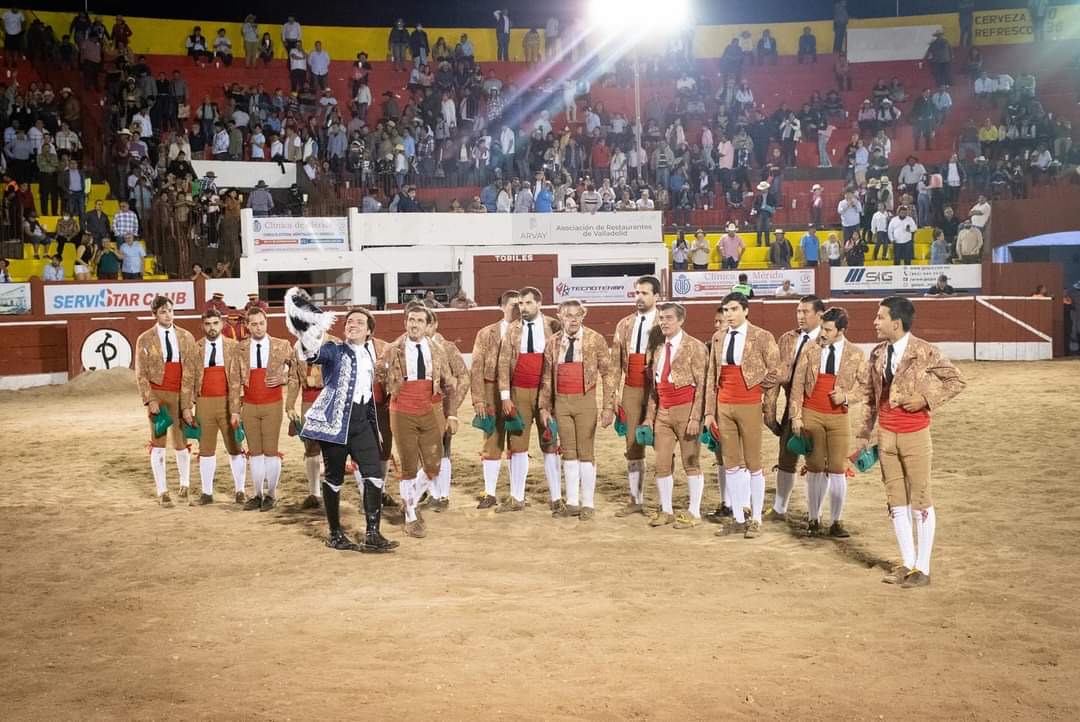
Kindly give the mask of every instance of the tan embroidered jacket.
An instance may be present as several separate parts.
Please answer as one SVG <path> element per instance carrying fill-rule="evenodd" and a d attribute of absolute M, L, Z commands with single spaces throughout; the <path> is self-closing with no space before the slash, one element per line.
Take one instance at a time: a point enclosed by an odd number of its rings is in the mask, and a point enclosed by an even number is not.
<path fill-rule="evenodd" d="M 748 322 L 746 339 L 740 366 L 748 389 L 760 383 L 764 391 L 762 405 L 767 414 L 768 391 L 779 383 L 781 366 L 778 347 L 771 333 Z M 715 333 L 712 339 L 708 367 L 705 407 L 705 416 L 715 415 L 720 367 L 723 363 L 724 345 L 724 337 L 730 330 L 726 328 Z"/>
<path fill-rule="evenodd" d="M 512 377 L 520 349 L 523 326 L 522 321 L 518 320 L 511 323 L 505 335 L 500 342 L 498 360 L 498 388 L 500 392 L 510 390 Z M 541 315 L 545 328 L 545 343 L 561 326 L 555 318 Z M 544 349 L 542 347 L 535 349 L 542 354 Z"/>
<path fill-rule="evenodd" d="M 601 383 L 600 395 L 602 400 L 602 409 L 606 411 L 614 409 L 614 396 L 612 392 L 614 370 L 612 366 L 610 351 L 603 336 L 594 330 L 582 326 L 580 334 L 580 342 L 575 341 L 574 360 L 581 361 L 586 392 Z M 555 397 L 558 381 L 558 369 L 568 349 L 567 337 L 565 331 L 559 331 L 547 338 L 544 350 L 544 360 L 539 397 L 539 407 L 553 413 L 555 409 Z"/>
<path fill-rule="evenodd" d="M 795 376 L 792 382 L 789 415 L 792 420 L 801 420 L 805 399 L 811 396 L 816 385 L 821 368 L 822 347 L 816 340 L 806 344 L 795 369 Z M 836 375 L 835 388 L 844 392 L 847 397 L 848 405 L 853 407 L 863 400 L 864 389 L 861 380 L 867 373 L 866 355 L 853 342 L 845 339 Z"/>
<path fill-rule="evenodd" d="M 266 336 L 270 341 L 270 348 L 269 359 L 265 360 L 264 365 L 268 377 L 273 376 L 278 376 L 286 382 L 286 397 L 291 396 L 297 392 L 293 387 L 298 387 L 299 383 L 298 377 L 293 371 L 293 367 L 298 361 L 292 346 L 283 339 Z M 253 339 L 249 337 L 238 342 L 238 348 L 240 367 L 240 379 L 245 388 L 250 384 L 251 360 L 251 346 Z"/>
<path fill-rule="evenodd" d="M 910 334 L 904 354 L 899 363 L 890 388 L 889 403 L 896 406 L 900 400 L 917 395 L 926 399 L 928 409 L 935 410 L 961 392 L 967 386 L 957 368 L 931 343 Z M 887 356 L 888 342 L 882 342 L 871 351 L 868 364 L 868 373 L 862 380 L 866 412 L 856 434 L 860 440 L 870 440 L 877 421 L 882 390 L 884 386 L 884 366 Z"/>
<path fill-rule="evenodd" d="M 451 368 L 447 349 L 435 339 L 428 339 L 431 357 L 431 368 L 427 370 L 427 376 L 433 381 L 433 393 L 442 395 L 448 399 L 444 409 L 448 406 L 455 414 L 460 404 L 460 398 L 457 393 L 457 384 Z M 408 337 L 401 337 L 387 348 L 376 364 L 376 382 L 382 383 L 387 393 L 391 397 L 398 393 L 407 377 L 407 368 L 406 355 Z"/>
<path fill-rule="evenodd" d="M 228 389 L 227 396 L 227 408 L 229 413 L 239 413 L 241 406 L 241 383 L 239 357 L 239 342 L 221 335 L 222 359 L 215 360 L 225 368 Z M 197 340 L 197 361 L 193 387 L 193 391 L 197 398 L 201 391 L 205 367 L 206 337 Z"/>
<path fill-rule="evenodd" d="M 634 334 L 638 316 L 636 312 L 618 321 L 613 338 L 611 353 L 616 375 L 613 389 L 616 400 L 621 399 L 625 381 L 625 374 L 629 361 L 629 356 L 634 350 L 635 341 Z M 648 349 L 663 342 L 663 337 L 656 316 L 646 339 L 643 339 L 643 353 L 647 353 Z"/>
<path fill-rule="evenodd" d="M 704 343 L 683 331 L 683 337 L 671 360 L 670 380 L 676 388 L 694 385 L 695 391 L 690 416 L 691 420 L 701 420 L 705 404 L 707 381 L 708 349 Z M 650 427 L 654 425 L 659 403 L 659 395 L 655 381 L 657 369 L 662 369 L 665 355 L 665 343 L 663 338 L 659 345 L 651 350 L 649 357 L 649 368 L 650 390 L 645 424 Z"/>
<path fill-rule="evenodd" d="M 484 385 L 485 381 L 497 383 L 499 350 L 501 339 L 501 320 L 482 328 L 477 334 L 472 351 L 472 364 L 470 372 L 470 388 L 474 404 L 482 403 L 484 398 Z"/>
<path fill-rule="evenodd" d="M 165 362 L 157 330 L 157 323 L 138 337 L 135 349 L 135 371 L 137 386 L 144 405 L 151 400 L 151 384 L 161 384 L 164 377 Z M 174 325 L 172 328 L 178 341 L 182 375 L 180 398 L 181 411 L 193 409 L 194 404 L 194 380 L 197 366 L 202 363 L 194 336 L 186 330 Z"/>

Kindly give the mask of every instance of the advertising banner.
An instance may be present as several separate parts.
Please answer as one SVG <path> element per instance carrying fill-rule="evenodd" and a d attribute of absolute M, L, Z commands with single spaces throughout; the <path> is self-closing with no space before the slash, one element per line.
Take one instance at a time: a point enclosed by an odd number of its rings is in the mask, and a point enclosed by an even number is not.
<path fill-rule="evenodd" d="M 850 267 L 831 267 L 831 291 L 839 292 L 926 291 L 937 282 L 938 277 L 943 274 L 948 277 L 949 283 L 954 289 L 975 290 L 981 288 L 981 274 L 982 268 L 980 264 L 965 264 L 961 265 L 929 265 Z"/>
<path fill-rule="evenodd" d="M 815 269 L 781 269 L 738 271 L 672 272 L 672 297 L 686 298 L 722 297 L 727 294 L 738 281 L 738 276 L 744 272 L 748 277 L 748 281 L 753 289 L 755 298 L 774 297 L 777 288 L 781 287 L 784 280 L 789 280 L 792 285 L 791 293 L 799 296 L 815 293 Z"/>
<path fill-rule="evenodd" d="M 1029 12 L 1023 8 L 1006 9 L 975 12 L 973 20 L 973 41 L 975 45 L 986 45 L 1030 43 L 1034 40 Z M 1047 7 L 1044 29 L 1047 40 L 1074 39 L 1080 37 L 1080 7 L 1073 5 L 1051 5 Z"/>
<path fill-rule="evenodd" d="M 633 299 L 636 277 L 578 277 L 574 278 L 553 278 L 553 303 L 559 303 L 566 300 L 573 299 L 588 302 L 618 302 L 623 303 Z"/>
<path fill-rule="evenodd" d="M 348 220 L 343 217 L 265 217 L 253 219 L 253 248 L 255 253 L 301 252 L 322 251 L 349 251 Z"/>
<path fill-rule="evenodd" d="M 174 310 L 191 310 L 195 308 L 194 282 L 189 281 L 171 281 L 167 282 L 111 282 L 88 284 L 68 284 L 44 285 L 45 315 L 56 315 L 132 312 L 149 312 L 154 296 L 163 295 L 173 300 Z"/>
<path fill-rule="evenodd" d="M 0 285 L 0 315 L 12 315 L 29 313 L 31 304 L 30 283 L 7 283 Z"/>

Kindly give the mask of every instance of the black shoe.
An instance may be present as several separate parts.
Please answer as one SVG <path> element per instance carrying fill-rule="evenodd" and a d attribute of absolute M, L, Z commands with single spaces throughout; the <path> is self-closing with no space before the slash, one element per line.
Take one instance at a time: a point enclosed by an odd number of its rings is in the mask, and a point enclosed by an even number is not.
<path fill-rule="evenodd" d="M 712 523 L 723 523 L 724 518 L 733 518 L 733 512 L 732 508 L 722 503 L 716 510 L 710 513 L 706 514 L 706 519 Z"/>
<path fill-rule="evenodd" d="M 361 551 L 361 547 L 349 539 L 343 530 L 337 530 L 330 535 L 326 542 L 327 546 L 333 549 L 345 551 Z"/>
<path fill-rule="evenodd" d="M 199 506 L 211 504 L 215 501 L 212 494 L 201 494 L 198 500 L 194 501 L 194 505 L 198 505 Z"/>
<path fill-rule="evenodd" d="M 389 507 L 394 508 L 398 508 L 399 504 L 392 496 L 392 495 L 384 491 L 381 495 L 381 501 L 382 507 L 387 508 Z"/>
<path fill-rule="evenodd" d="M 309 494 L 302 503 L 300 507 L 303 510 L 314 509 L 318 509 L 320 505 L 318 497 L 314 495 Z"/>
<path fill-rule="evenodd" d="M 480 501 L 476 509 L 487 509 L 495 507 L 498 505 L 498 501 L 496 497 L 491 495 L 485 495 Z"/>
<path fill-rule="evenodd" d="M 846 529 L 840 521 L 834 521 L 829 530 L 829 536 L 835 538 L 845 539 L 850 537 L 850 533 Z"/>
<path fill-rule="evenodd" d="M 365 534 L 363 544 L 360 551 L 366 553 L 387 553 L 392 551 L 399 546 L 399 542 L 389 540 L 382 536 L 378 528 L 371 528 Z"/>
<path fill-rule="evenodd" d="M 822 535 L 820 520 L 810 520 L 807 527 L 806 536 L 811 537 L 818 537 Z"/>
<path fill-rule="evenodd" d="M 273 508 L 275 501 L 275 497 L 267 495 L 262 498 L 262 503 L 259 510 L 262 512 L 266 512 Z"/>
<path fill-rule="evenodd" d="M 243 509 L 245 511 L 255 510 L 259 510 L 262 504 L 262 496 L 256 496 L 251 498 L 244 504 Z"/>

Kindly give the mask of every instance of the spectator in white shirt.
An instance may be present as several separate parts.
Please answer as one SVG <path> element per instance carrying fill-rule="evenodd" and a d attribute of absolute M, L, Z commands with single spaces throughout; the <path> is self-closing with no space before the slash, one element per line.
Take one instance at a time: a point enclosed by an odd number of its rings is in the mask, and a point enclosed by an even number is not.
<path fill-rule="evenodd" d="M 644 187 L 641 191 L 641 196 L 636 203 L 638 211 L 645 210 L 654 210 L 655 206 L 654 201 L 650 198 L 648 189 Z"/>
<path fill-rule="evenodd" d="M 980 194 L 975 205 L 970 209 L 970 219 L 973 226 L 980 231 L 985 244 L 990 248 L 990 241 L 991 205 L 988 201 L 986 195 Z"/>
<path fill-rule="evenodd" d="M 229 160 L 229 135 L 224 125 L 220 123 L 215 125 L 215 132 L 212 144 L 212 154 L 214 160 Z"/>
<path fill-rule="evenodd" d="M 307 56 L 308 68 L 311 75 L 312 84 L 321 89 L 326 89 L 328 85 L 328 76 L 330 64 L 330 56 L 322 47 L 321 41 L 315 41 L 314 48 Z"/>
<path fill-rule="evenodd" d="M 290 15 L 283 26 L 281 35 L 284 46 L 286 50 L 290 50 L 298 46 L 302 38 L 302 26 Z"/>
<path fill-rule="evenodd" d="M 42 277 L 44 281 L 61 281 L 65 280 L 65 273 L 62 264 L 61 256 L 58 254 L 51 257 L 51 262 L 45 266 Z"/>
<path fill-rule="evenodd" d="M 889 222 L 888 231 L 889 238 L 893 245 L 894 262 L 898 265 L 911 265 L 913 258 L 913 240 L 917 227 L 915 220 L 909 216 L 907 206 L 900 206 L 897 216 Z"/>
<path fill-rule="evenodd" d="M 19 59 L 19 55 L 24 51 L 24 33 L 25 15 L 16 7 L 11 7 L 1 17 L 4 26 L 6 59 L 8 67 L 15 67 Z"/>
<path fill-rule="evenodd" d="M 307 81 L 308 68 L 307 63 L 307 54 L 304 52 L 301 41 L 297 41 L 288 51 L 288 57 L 290 81 L 290 90 L 295 93 L 302 91 Z"/>
<path fill-rule="evenodd" d="M 77 155 L 81 148 L 81 142 L 78 135 L 71 130 L 66 122 L 61 122 L 60 129 L 57 133 L 54 140 L 54 144 L 58 153 L 66 151 L 71 155 Z"/>
<path fill-rule="evenodd" d="M 224 28 L 219 28 L 217 35 L 214 41 L 214 53 L 216 58 L 227 67 L 231 66 L 233 59 L 232 43 L 227 36 Z"/>
<path fill-rule="evenodd" d="M 874 246 L 873 259 L 878 261 L 879 255 L 883 260 L 887 260 L 889 256 L 889 224 L 890 218 L 888 210 L 885 207 L 879 206 L 877 211 L 872 215 L 870 228 L 871 234 L 871 242 Z"/>
<path fill-rule="evenodd" d="M 984 70 L 974 82 L 974 91 L 977 99 L 986 100 L 992 98 L 996 88 L 996 83 Z"/>

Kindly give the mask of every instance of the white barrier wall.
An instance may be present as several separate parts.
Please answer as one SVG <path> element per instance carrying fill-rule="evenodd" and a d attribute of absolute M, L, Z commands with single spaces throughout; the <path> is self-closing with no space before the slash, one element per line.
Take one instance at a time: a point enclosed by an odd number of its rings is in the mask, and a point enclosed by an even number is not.
<path fill-rule="evenodd" d="M 940 25 L 878 28 L 863 28 L 849 27 L 847 33 L 848 58 L 851 63 L 913 60 L 921 60 L 924 56 L 935 32 L 942 30 Z"/>

